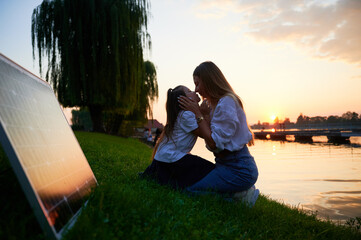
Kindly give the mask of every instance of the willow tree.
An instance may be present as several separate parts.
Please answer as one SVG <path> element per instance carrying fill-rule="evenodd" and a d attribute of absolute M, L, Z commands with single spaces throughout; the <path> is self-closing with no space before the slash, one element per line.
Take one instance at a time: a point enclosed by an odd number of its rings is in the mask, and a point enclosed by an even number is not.
<path fill-rule="evenodd" d="M 105 113 L 105 121 L 104 123 L 106 132 L 111 134 L 115 134 L 120 135 L 124 127 L 127 127 L 127 125 L 122 126 L 123 120 L 132 120 L 133 124 L 144 123 L 148 117 L 153 118 L 152 102 L 158 97 L 158 91 L 157 76 L 156 69 L 153 63 L 149 61 L 144 61 L 144 74 L 142 83 L 140 87 L 140 96 L 137 105 L 134 110 L 131 114 L 124 114 L 124 111 L 120 111 L 116 109 L 108 110 Z"/>
<path fill-rule="evenodd" d="M 145 114 L 149 113 L 150 118 L 153 118 L 152 104 L 155 99 L 158 98 L 158 91 L 157 78 L 156 69 L 153 63 L 149 61 L 145 61 L 144 64 L 145 69 L 144 80 L 143 84 L 140 90 L 141 92 L 141 99 L 140 103 L 136 109 L 141 113 L 143 114 L 143 119 L 149 117 Z"/>
<path fill-rule="evenodd" d="M 147 22 L 149 11 L 149 4 L 147 0 L 44 0 L 41 5 L 34 9 L 32 17 L 32 43 L 34 60 L 36 51 L 39 59 L 40 72 L 42 75 L 42 64 L 44 56 L 47 56 L 47 67 L 45 79 L 51 83 L 60 103 L 65 107 L 88 107 L 93 123 L 93 131 L 103 131 L 102 122 L 102 112 L 109 109 L 123 112 L 125 114 L 130 114 L 138 108 L 139 102 L 142 98 L 145 72 L 145 66 L 143 58 L 143 46 L 147 51 L 150 47 L 150 37 L 147 31 Z"/>

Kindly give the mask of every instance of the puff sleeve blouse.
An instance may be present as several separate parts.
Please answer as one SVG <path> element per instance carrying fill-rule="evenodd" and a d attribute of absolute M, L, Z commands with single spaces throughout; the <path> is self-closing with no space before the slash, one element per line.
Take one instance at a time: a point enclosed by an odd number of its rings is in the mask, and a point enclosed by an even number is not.
<path fill-rule="evenodd" d="M 170 163 L 175 162 L 182 158 L 184 156 L 191 151 L 196 142 L 197 136 L 191 132 L 199 127 L 198 126 L 194 112 L 186 111 L 180 111 L 180 112 L 175 123 L 174 129 L 173 131 L 172 138 L 167 141 L 165 139 L 160 143 L 154 158 L 159 161 L 164 162 Z"/>
<path fill-rule="evenodd" d="M 223 96 L 218 102 L 217 106 L 211 114 L 211 135 L 215 143 L 217 148 L 214 152 L 219 152 L 225 149 L 232 151 L 236 151 L 241 149 L 252 139 L 252 135 L 248 127 L 245 113 L 238 103 L 230 96 Z"/>

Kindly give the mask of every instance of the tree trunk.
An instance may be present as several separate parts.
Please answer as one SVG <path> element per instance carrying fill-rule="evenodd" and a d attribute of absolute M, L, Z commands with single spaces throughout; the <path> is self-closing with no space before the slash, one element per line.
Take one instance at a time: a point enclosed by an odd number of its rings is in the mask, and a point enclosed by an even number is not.
<path fill-rule="evenodd" d="M 119 135 L 119 131 L 124 117 L 123 115 L 116 113 L 115 113 L 110 116 L 114 119 L 112 119 L 112 125 L 110 129 L 110 134 L 117 135 Z"/>
<path fill-rule="evenodd" d="M 103 133 L 105 132 L 103 124 L 102 116 L 102 112 L 103 110 L 101 106 L 97 105 L 91 105 L 89 106 L 88 106 L 92 122 L 93 126 L 93 131 L 95 132 L 99 132 Z"/>

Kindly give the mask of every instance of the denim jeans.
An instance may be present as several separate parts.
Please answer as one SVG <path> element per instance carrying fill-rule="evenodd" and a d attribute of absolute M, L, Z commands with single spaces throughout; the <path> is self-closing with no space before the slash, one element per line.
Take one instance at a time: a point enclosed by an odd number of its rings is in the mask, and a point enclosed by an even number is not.
<path fill-rule="evenodd" d="M 246 190 L 253 186 L 256 182 L 258 177 L 258 171 L 257 166 L 252 156 L 249 151 L 247 146 L 244 146 L 241 150 L 232 153 L 223 158 L 216 158 L 216 168 L 207 175 L 202 179 L 193 185 L 186 188 L 186 191 L 196 194 L 203 194 L 211 192 L 225 193 L 223 194 L 238 192 Z"/>

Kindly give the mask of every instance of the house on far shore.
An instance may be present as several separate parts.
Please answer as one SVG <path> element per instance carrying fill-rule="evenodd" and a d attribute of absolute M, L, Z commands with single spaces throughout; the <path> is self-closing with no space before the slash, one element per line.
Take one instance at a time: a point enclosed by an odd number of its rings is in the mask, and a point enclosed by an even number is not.
<path fill-rule="evenodd" d="M 143 126 L 145 127 L 143 128 L 150 129 L 151 129 L 152 133 L 156 131 L 157 127 L 158 128 L 161 130 L 163 130 L 164 127 L 163 124 L 158 122 L 158 120 L 154 119 L 152 120 L 148 120 L 147 124 Z"/>
<path fill-rule="evenodd" d="M 149 131 L 150 128 L 150 130 L 153 136 L 154 136 L 157 130 L 158 129 L 163 131 L 164 125 L 157 120 L 155 119 L 152 120 L 148 120 L 148 121 L 143 127 L 139 127 L 135 128 L 135 130 L 136 136 L 141 137 L 145 136 L 144 135 L 144 131 L 147 130 Z"/>

